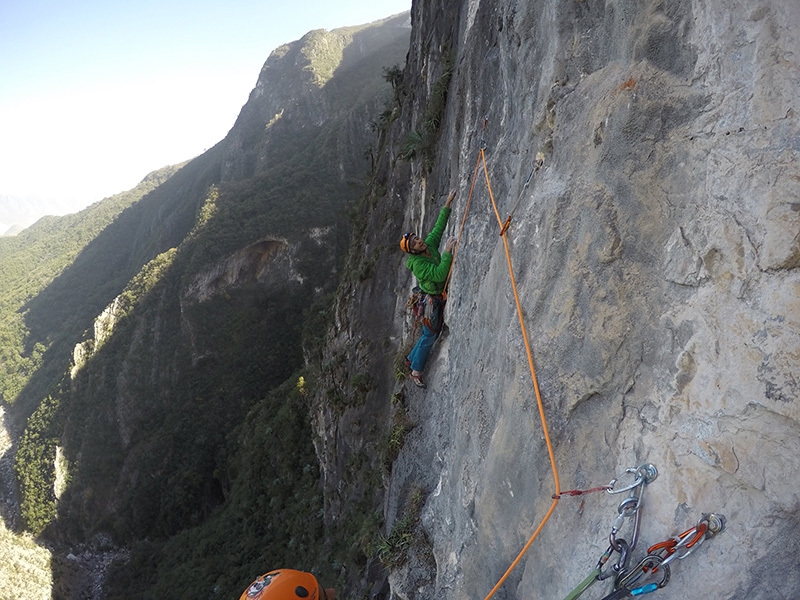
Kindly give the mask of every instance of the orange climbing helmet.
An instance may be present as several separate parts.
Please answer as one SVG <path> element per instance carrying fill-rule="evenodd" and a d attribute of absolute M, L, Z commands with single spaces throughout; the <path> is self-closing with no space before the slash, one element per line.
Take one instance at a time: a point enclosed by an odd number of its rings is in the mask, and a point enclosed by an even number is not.
<path fill-rule="evenodd" d="M 413 245 L 415 239 L 420 236 L 413 232 L 404 233 L 402 238 L 400 238 L 400 248 L 403 252 L 407 252 L 410 254 L 419 254 L 419 251 L 415 251 Z"/>
<path fill-rule="evenodd" d="M 324 591 L 319 585 L 315 577 L 309 573 L 287 569 L 280 569 L 261 575 L 241 595 L 240 600 L 325 600 L 326 596 Z"/>
<path fill-rule="evenodd" d="M 409 253 L 413 253 L 412 249 L 412 245 L 413 239 L 416 237 L 416 233 L 410 232 L 403 235 L 400 241 L 400 247 L 404 252 Z"/>

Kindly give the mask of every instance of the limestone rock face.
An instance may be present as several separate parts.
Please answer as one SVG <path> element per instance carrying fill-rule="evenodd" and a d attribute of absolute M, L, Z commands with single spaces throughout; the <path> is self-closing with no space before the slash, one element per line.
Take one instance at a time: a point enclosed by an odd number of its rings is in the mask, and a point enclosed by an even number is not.
<path fill-rule="evenodd" d="M 645 489 L 639 539 L 629 564 L 642 559 L 649 546 L 689 529 L 708 511 L 725 515 L 728 527 L 684 560 L 673 562 L 671 580 L 661 596 L 673 598 L 792 598 L 800 596 L 800 522 L 797 472 L 800 462 L 800 178 L 799 154 L 800 4 L 792 0 L 735 4 L 720 0 L 499 2 L 443 2 L 437 11 L 416 2 L 406 83 L 412 91 L 402 117 L 408 130 L 419 129 L 444 55 L 452 49 L 455 62 L 432 171 L 395 169 L 382 210 L 388 215 L 400 200 L 407 211 L 388 228 L 375 223 L 375 247 L 405 230 L 429 230 L 450 186 L 459 190 L 448 233 L 458 233 L 480 148 L 484 146 L 490 183 L 501 220 L 514 211 L 506 236 L 562 490 L 602 486 L 632 467 L 652 462 L 660 475 Z M 427 369 L 428 387 L 424 392 L 406 384 L 406 404 L 415 426 L 394 464 L 386 504 L 387 530 L 403 514 L 409 488 L 420 486 L 428 493 L 421 516 L 434 559 L 395 571 L 390 578 L 394 598 L 485 598 L 543 519 L 556 492 L 499 229 L 481 169 L 456 257 L 446 314 L 450 333 L 437 345 Z M 562 598 L 591 571 L 606 548 L 621 497 L 602 493 L 560 500 L 537 539 L 495 598 Z M 403 304 L 413 283 L 394 244 L 380 258 L 373 290 L 396 290 L 392 332 L 402 331 Z M 604 597 L 607 585 L 599 583 L 583 597 Z M 409 327 L 397 347 L 411 343 Z M 619 535 L 631 540 L 628 520 Z M 545 157 L 541 169 L 534 169 L 538 152 Z"/>

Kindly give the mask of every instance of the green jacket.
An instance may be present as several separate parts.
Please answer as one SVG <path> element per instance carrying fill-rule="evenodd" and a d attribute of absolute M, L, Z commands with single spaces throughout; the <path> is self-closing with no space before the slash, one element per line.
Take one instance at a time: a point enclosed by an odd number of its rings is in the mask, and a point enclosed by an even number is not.
<path fill-rule="evenodd" d="M 430 255 L 409 255 L 406 262 L 407 268 L 411 270 L 418 281 L 419 286 L 423 292 L 432 295 L 437 295 L 443 292 L 445 284 L 453 258 L 452 253 L 447 251 L 440 254 L 438 249 L 451 211 L 450 207 L 442 207 L 433 229 L 425 239 Z"/>

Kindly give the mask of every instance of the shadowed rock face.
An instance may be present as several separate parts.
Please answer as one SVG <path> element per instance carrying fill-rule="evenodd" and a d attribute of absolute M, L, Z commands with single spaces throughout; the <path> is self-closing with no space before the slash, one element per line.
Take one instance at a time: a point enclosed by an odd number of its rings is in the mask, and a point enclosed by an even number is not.
<path fill-rule="evenodd" d="M 786 562 L 799 544 L 796 471 L 800 462 L 800 299 L 800 180 L 797 88 L 800 83 L 800 5 L 792 0 L 734 5 L 720 1 L 550 1 L 529 3 L 511 1 L 415 3 L 406 83 L 410 91 L 402 118 L 407 131 L 419 128 L 445 54 L 453 49 L 455 64 L 432 172 L 395 170 L 373 226 L 375 248 L 406 230 L 428 230 L 449 186 L 459 188 L 450 230 L 457 234 L 479 149 L 484 144 L 492 188 L 502 219 L 518 204 L 507 237 L 563 489 L 595 487 L 644 462 L 654 463 L 660 474 L 646 489 L 639 545 L 630 560 L 639 561 L 649 546 L 692 527 L 705 512 L 725 514 L 727 530 L 672 567 L 669 598 L 793 598 L 800 592 L 800 574 Z M 421 485 L 427 495 L 421 520 L 431 546 L 389 577 L 397 598 L 484 598 L 540 523 L 555 491 L 498 228 L 481 172 L 456 258 L 446 316 L 450 331 L 429 362 L 427 391 L 406 385 L 406 406 L 416 425 L 393 467 L 386 503 L 388 529 L 407 507 L 409 490 Z M 591 571 L 605 549 L 621 496 L 597 495 L 565 499 L 496 598 L 561 598 Z M 399 348 L 411 339 L 400 318 L 412 282 L 397 251 L 385 250 L 372 281 L 363 282 L 346 319 L 350 340 L 392 341 Z M 397 304 L 384 316 L 361 320 L 359 300 L 385 295 L 394 288 Z M 540 151 L 546 159 L 526 187 L 526 180 Z M 586 597 L 602 597 L 599 584 Z M 380 323 L 380 335 L 366 331 Z"/>

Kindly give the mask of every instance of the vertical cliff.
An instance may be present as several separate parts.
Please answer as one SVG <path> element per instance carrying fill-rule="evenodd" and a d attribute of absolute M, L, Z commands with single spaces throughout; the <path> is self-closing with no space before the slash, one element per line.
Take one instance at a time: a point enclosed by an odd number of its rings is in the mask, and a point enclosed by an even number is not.
<path fill-rule="evenodd" d="M 795 557 L 800 549 L 798 498 L 794 475 L 800 461 L 797 365 L 800 358 L 800 231 L 798 89 L 800 81 L 800 6 L 791 0 L 749 3 L 644 0 L 414 2 L 412 40 L 395 122 L 379 165 L 374 203 L 352 260 L 370 265 L 364 277 L 343 286 L 327 369 L 332 390 L 360 372 L 369 374 L 369 385 L 334 410 L 320 397 L 317 416 L 329 519 L 336 520 L 354 486 L 346 474 L 371 440 L 390 434 L 399 411 L 413 425 L 385 480 L 386 535 L 418 504 L 420 520 L 406 560 L 392 565 L 392 598 L 485 598 L 545 517 L 555 492 L 604 485 L 627 469 L 651 462 L 659 471 L 644 493 L 639 543 L 629 564 L 645 556 L 647 547 L 693 527 L 705 512 L 725 514 L 727 529 L 683 560 L 674 562 L 664 597 L 792 598 L 800 589 Z M 403 308 L 413 283 L 395 243 L 404 230 L 428 231 L 449 187 L 460 190 L 449 231 L 457 234 L 481 147 L 500 219 L 514 213 L 506 237 L 560 480 L 556 490 L 514 301 L 500 229 L 481 170 L 456 257 L 446 314 L 449 332 L 434 349 L 425 392 L 394 378 L 398 358 L 414 339 Z M 621 497 L 602 493 L 560 500 L 529 551 L 496 594 L 498 598 L 562 598 L 577 585 L 604 553 Z M 601 584 L 585 597 L 602 598 Z M 630 540 L 627 519 L 620 535 Z"/>

